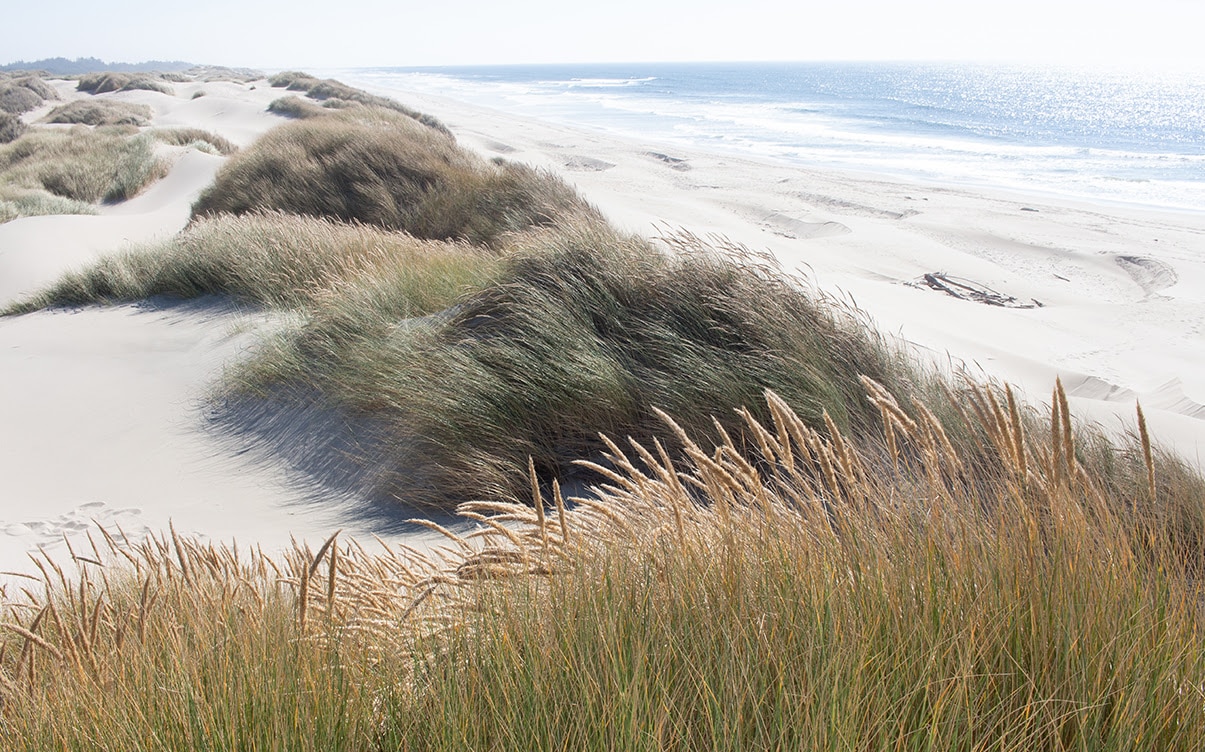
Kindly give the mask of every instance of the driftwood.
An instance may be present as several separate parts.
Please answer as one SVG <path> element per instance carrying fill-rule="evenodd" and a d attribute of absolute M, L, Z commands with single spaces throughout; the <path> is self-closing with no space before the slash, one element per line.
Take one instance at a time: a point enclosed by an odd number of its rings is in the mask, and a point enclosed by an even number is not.
<path fill-rule="evenodd" d="M 1014 297 L 1000 293 L 985 286 L 971 281 L 949 276 L 944 273 L 937 272 L 923 274 L 921 281 L 931 289 L 943 292 L 956 298 L 1000 307 L 1030 309 L 1043 306 L 1039 301 L 1032 299 L 1028 302 L 1021 301 Z"/>

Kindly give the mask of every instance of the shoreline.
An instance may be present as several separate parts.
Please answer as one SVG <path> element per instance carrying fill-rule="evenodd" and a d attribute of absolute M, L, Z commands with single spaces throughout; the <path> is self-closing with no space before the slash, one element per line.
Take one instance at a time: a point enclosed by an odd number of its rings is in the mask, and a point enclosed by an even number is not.
<path fill-rule="evenodd" d="M 947 170 L 952 163 L 956 166 L 980 162 L 959 157 L 966 149 L 972 158 L 983 145 L 973 134 L 949 140 L 923 134 L 897 134 L 886 138 L 916 139 L 915 150 L 933 154 L 900 168 L 898 159 L 874 152 L 877 137 L 873 131 L 855 132 L 849 144 L 840 140 L 851 136 L 839 121 L 815 126 L 830 135 L 818 134 L 816 144 L 802 145 L 789 141 L 743 140 L 743 146 L 725 146 L 724 137 L 704 130 L 699 134 L 721 139 L 712 144 L 671 137 L 672 129 L 643 133 L 625 120 L 626 108 L 613 109 L 592 100 L 579 101 L 584 117 L 598 119 L 575 122 L 572 117 L 552 111 L 560 109 L 540 86 L 544 81 L 526 81 L 537 88 L 531 103 L 506 87 L 523 85 L 506 79 L 492 84 L 478 82 L 474 75 L 487 73 L 491 66 L 466 66 L 467 79 L 437 68 L 426 71 L 387 68 L 327 68 L 321 75 L 355 82 L 360 86 L 388 94 L 447 99 L 510 116 L 544 122 L 627 141 L 660 144 L 667 148 L 792 168 L 838 173 L 855 179 L 882 180 L 931 188 L 950 188 L 996 192 L 1095 206 L 1105 209 L 1129 209 L 1205 216 L 1205 205 L 1193 200 L 1165 203 L 1111 197 L 1107 192 L 1061 190 L 1041 172 L 1042 187 L 1037 187 L 1022 174 L 1013 175 L 1014 180 L 992 180 L 991 171 Z M 1124 145 L 1025 144 L 1006 142 L 991 147 L 1002 152 L 980 153 L 979 158 L 988 157 L 984 167 L 1015 153 L 1042 152 L 1046 157 L 1030 154 L 1029 159 L 1060 159 L 1070 154 L 1111 154 L 1113 159 L 1130 158 L 1165 160 L 1198 159 L 1187 155 L 1132 150 Z M 823 153 L 840 155 L 861 149 L 859 137 L 868 139 L 871 159 L 860 164 L 824 160 Z M 446 94 L 423 78 L 447 77 L 453 92 Z M 550 66 L 550 75 L 570 93 L 574 85 L 560 80 L 565 66 Z M 631 110 L 652 119 L 680 117 L 671 113 L 651 110 Z M 1140 184 L 1150 182 L 1144 178 L 1104 177 L 1105 182 Z M 388 81 L 389 76 L 413 76 L 415 80 Z M 614 78 L 616 89 L 627 89 L 625 82 Z M 654 109 L 661 100 L 654 98 L 647 105 Z M 645 79 L 631 78 L 628 82 L 655 80 L 656 76 Z M 583 69 L 584 81 L 595 80 Z M 616 120 L 608 119 L 608 113 L 619 113 Z M 792 148 L 804 149 L 804 153 L 792 153 Z M 768 101 L 767 106 L 787 105 Z"/>

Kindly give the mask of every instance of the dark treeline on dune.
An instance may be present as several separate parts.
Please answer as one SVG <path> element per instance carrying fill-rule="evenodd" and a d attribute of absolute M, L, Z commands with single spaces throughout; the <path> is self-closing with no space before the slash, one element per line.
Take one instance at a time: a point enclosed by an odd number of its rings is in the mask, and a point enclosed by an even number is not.
<path fill-rule="evenodd" d="M 97 58 L 77 58 L 73 60 L 62 57 L 55 57 L 31 61 L 18 61 L 0 66 L 0 71 L 17 71 L 21 70 L 42 71 L 52 75 L 69 76 L 105 71 L 122 72 L 181 72 L 197 66 L 196 64 L 182 61 L 163 61 L 155 60 L 136 63 L 106 62 Z"/>

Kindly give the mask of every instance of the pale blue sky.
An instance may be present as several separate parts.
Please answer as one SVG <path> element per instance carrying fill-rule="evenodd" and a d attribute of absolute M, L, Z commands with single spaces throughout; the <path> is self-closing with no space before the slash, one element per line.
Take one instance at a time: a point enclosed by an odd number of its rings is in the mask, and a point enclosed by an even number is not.
<path fill-rule="evenodd" d="M 160 0 L 63 0 L 36 2 L 10 2 L 0 27 L 0 63 L 54 56 L 93 56 L 116 62 L 167 59 L 264 68 L 560 62 L 693 60 L 948 59 L 1179 65 L 1205 69 L 1205 0 L 909 0 L 744 0 L 602 0 L 594 3 L 569 0 L 326 0 L 215 0 L 186 4 Z"/>

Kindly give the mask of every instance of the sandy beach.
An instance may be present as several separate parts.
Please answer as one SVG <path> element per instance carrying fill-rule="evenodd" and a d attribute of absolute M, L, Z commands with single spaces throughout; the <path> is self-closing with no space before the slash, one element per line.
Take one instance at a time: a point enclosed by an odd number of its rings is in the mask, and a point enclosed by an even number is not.
<path fill-rule="evenodd" d="M 553 171 L 568 180 L 620 227 L 651 236 L 683 229 L 699 235 L 718 235 L 773 256 L 829 293 L 847 297 L 886 331 L 938 365 L 1017 384 L 1033 402 L 1047 401 L 1056 377 L 1063 379 L 1076 414 L 1124 431 L 1133 425 L 1134 403 L 1140 399 L 1156 439 L 1199 466 L 1205 437 L 1205 214 L 1181 214 L 976 189 L 909 184 L 879 177 L 814 170 L 624 140 L 605 134 L 528 120 L 446 99 L 378 90 L 440 119 L 471 149 Z M 346 498 L 316 503 L 313 491 L 248 447 L 221 440 L 206 428 L 206 394 L 224 365 L 239 357 L 272 322 L 269 316 L 214 300 L 190 304 L 48 311 L 0 321 L 0 571 L 28 568 L 31 550 L 63 551 L 65 535 L 78 546 L 92 521 L 134 534 L 169 527 L 208 540 L 260 543 L 266 551 L 284 547 L 292 537 L 318 542 L 339 527 L 355 535 L 400 539 L 396 529 L 362 519 Z M 181 147 L 161 147 L 175 162 L 169 175 L 136 198 L 89 216 L 27 217 L 0 225 L 0 304 L 7 304 L 103 253 L 172 234 L 185 227 L 190 206 L 224 159 Z M 284 119 L 264 111 L 282 92 L 261 82 L 176 85 L 175 96 L 145 91 L 101 95 L 151 106 L 156 126 L 200 126 L 244 146 Z M 71 81 L 56 85 L 63 97 L 77 97 Z"/>

